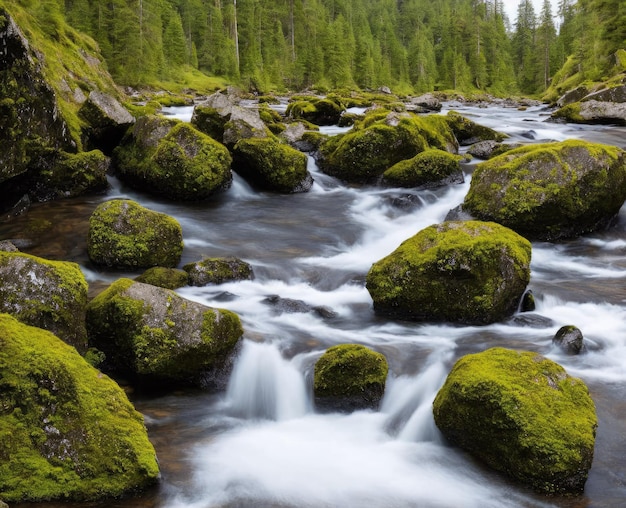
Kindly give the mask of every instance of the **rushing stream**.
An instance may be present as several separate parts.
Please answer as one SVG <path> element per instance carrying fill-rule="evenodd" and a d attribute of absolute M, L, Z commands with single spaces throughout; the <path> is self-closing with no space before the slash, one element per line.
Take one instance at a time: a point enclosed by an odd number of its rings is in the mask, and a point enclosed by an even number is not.
<path fill-rule="evenodd" d="M 131 396 L 145 418 L 163 470 L 161 486 L 140 498 L 88 506 L 172 508 L 243 507 L 371 507 L 617 507 L 626 504 L 626 208 L 613 229 L 562 243 L 534 243 L 530 286 L 537 300 L 537 312 L 515 316 L 511 321 L 479 327 L 397 322 L 376 316 L 363 280 L 371 265 L 426 226 L 443 221 L 448 211 L 461 203 L 468 189 L 473 164 L 466 165 L 466 183 L 443 189 L 419 191 L 348 186 L 320 173 L 310 158 L 315 183 L 310 193 L 285 196 L 255 191 L 236 175 L 231 189 L 208 204 L 169 203 L 129 189 L 112 177 L 108 195 L 35 206 L 25 215 L 0 225 L 0 238 L 30 238 L 33 242 L 21 250 L 44 257 L 79 262 L 94 293 L 116 278 L 138 274 L 99 271 L 89 263 L 86 253 L 87 218 L 102 200 L 125 196 L 174 217 L 182 223 L 185 245 L 182 264 L 210 256 L 237 256 L 253 265 L 255 280 L 177 291 L 186 298 L 239 313 L 246 335 L 227 387 L 221 393 L 187 392 L 154 397 Z M 432 419 L 431 402 L 456 358 L 495 346 L 541 352 L 587 383 L 600 417 L 594 461 L 584 495 L 574 499 L 540 497 L 488 470 L 443 441 Z M 316 414 L 310 396 L 313 363 L 328 346 L 352 342 L 364 344 L 386 355 L 391 369 L 380 412 L 363 411 L 350 414 Z M 511 135 L 510 141 L 527 143 L 576 137 L 626 147 L 626 128 L 549 124 L 542 109 L 453 107 L 478 122 Z M 552 348 L 551 339 L 561 326 L 572 324 L 582 329 L 589 352 L 573 358 Z"/>

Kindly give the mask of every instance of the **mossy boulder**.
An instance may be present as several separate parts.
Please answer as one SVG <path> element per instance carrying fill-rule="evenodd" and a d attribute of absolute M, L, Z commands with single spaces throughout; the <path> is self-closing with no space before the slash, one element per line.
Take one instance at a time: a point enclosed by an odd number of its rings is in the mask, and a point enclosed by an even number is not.
<path fill-rule="evenodd" d="M 230 355 L 244 333 L 238 316 L 230 311 L 212 308 L 182 298 L 173 291 L 123 278 L 118 280 L 92 300 L 88 306 L 86 321 L 90 345 L 103 352 L 106 357 L 103 367 L 121 375 L 129 376 L 150 386 L 161 384 L 171 385 L 184 384 L 202 384 L 211 374 L 227 365 Z"/>
<path fill-rule="evenodd" d="M 337 125 L 345 108 L 340 99 L 336 97 L 330 97 L 324 98 L 310 97 L 294 101 L 289 104 L 287 108 L 286 115 L 293 120 L 303 119 L 316 125 Z"/>
<path fill-rule="evenodd" d="M 456 155 L 437 149 L 427 149 L 414 157 L 397 163 L 382 174 L 382 184 L 401 187 L 426 187 L 430 188 L 449 184 L 464 183 L 463 173 L 460 167 L 461 156 Z"/>
<path fill-rule="evenodd" d="M 151 267 L 139 276 L 134 279 L 136 281 L 168 289 L 176 289 L 188 285 L 189 281 L 189 275 L 186 271 L 174 268 L 156 267 Z"/>
<path fill-rule="evenodd" d="M 250 265 L 244 261 L 236 258 L 208 258 L 200 261 L 184 265 L 183 269 L 188 276 L 190 286 L 204 286 L 210 284 L 221 284 L 225 282 L 245 280 L 249 280 L 253 278 L 254 274 Z"/>
<path fill-rule="evenodd" d="M 521 147 L 477 165 L 472 178 L 470 189 L 463 204 L 465 210 L 481 220 L 492 220 L 511 228 L 530 239 L 553 240 L 577 236 L 606 227 L 619 211 L 626 198 L 626 152 L 617 147 L 590 143 L 579 140 L 570 140 L 559 143 L 550 143 Z"/>
<path fill-rule="evenodd" d="M 513 231 L 498 224 L 476 221 L 459 222 L 450 221 L 427 227 L 403 243 L 388 256 L 373 264 L 366 278 L 366 286 L 372 298 L 376 312 L 395 318 L 424 321 L 443 321 L 473 324 L 485 324 L 502 320 L 514 313 L 530 279 L 531 244 Z"/>
<path fill-rule="evenodd" d="M 439 119 L 432 115 L 428 117 L 420 117 L 407 113 L 383 112 L 375 111 L 356 124 L 352 130 L 343 136 L 332 138 L 321 145 L 320 150 L 321 155 L 320 168 L 326 173 L 349 182 L 370 182 L 375 180 L 395 164 L 403 160 L 410 159 L 430 147 L 452 152 L 456 150 L 456 141 L 451 130 L 443 118 Z"/>
<path fill-rule="evenodd" d="M 563 122 L 585 124 L 605 124 L 626 125 L 626 102 L 617 102 L 594 100 L 584 100 L 586 101 L 572 103 L 565 106 L 552 113 L 551 119 Z"/>
<path fill-rule="evenodd" d="M 187 123 L 155 116 L 147 116 L 139 119 L 122 143 L 113 153 L 118 176 L 129 185 L 161 195 L 170 199 L 189 201 L 205 200 L 220 191 L 227 189 L 232 181 L 230 166 L 232 159 L 226 147 Z"/>
<path fill-rule="evenodd" d="M 84 352 L 87 345 L 87 336 L 84 322 L 88 297 L 86 280 L 78 265 L 70 262 L 52 261 L 22 253 L 0 251 L 0 312 L 10 314 L 24 323 L 50 331 L 69 344 Z"/>
<path fill-rule="evenodd" d="M 459 446 L 495 469 L 539 491 L 552 494 L 578 494 L 582 492 L 592 463 L 597 423 L 595 408 L 586 386 L 581 380 L 569 376 L 561 366 L 533 352 L 521 352 L 500 348 L 495 348 L 476 354 L 467 355 L 456 363 L 433 402 L 434 422 L 450 442 Z"/>
<path fill-rule="evenodd" d="M 330 347 L 317 361 L 314 368 L 314 393 L 316 408 L 325 411 L 338 411 L 347 412 L 363 409 L 377 409 L 384 394 L 388 368 L 387 360 L 383 355 L 364 346 L 356 344 L 344 344 Z"/>
<path fill-rule="evenodd" d="M 82 105 L 79 111 L 81 118 L 89 124 L 82 130 L 85 138 L 84 144 L 88 147 L 102 150 L 109 154 L 119 143 L 128 129 L 135 122 L 135 118 L 128 112 L 114 96 L 95 90 L 90 93 L 87 99 Z"/>
<path fill-rule="evenodd" d="M 469 119 L 454 111 L 449 111 L 445 118 L 461 146 L 471 145 L 481 141 L 490 140 L 501 141 L 505 139 L 506 135 L 498 132 L 488 127 L 480 125 Z"/>
<path fill-rule="evenodd" d="M 0 454 L 0 497 L 9 502 L 60 500 L 67 501 L 88 501 L 127 495 L 157 483 L 159 472 L 154 449 L 148 438 L 142 416 L 135 410 L 124 392 L 115 382 L 92 367 L 72 348 L 47 331 L 23 324 L 3 313 L 0 317 Z"/>
<path fill-rule="evenodd" d="M 90 218 L 87 242 L 88 254 L 93 264 L 117 268 L 149 268 L 154 266 L 175 267 L 181 259 L 183 247 L 182 230 L 179 222 L 165 214 L 150 210 L 130 200 L 115 199 L 102 203 L 95 209 Z"/>
<path fill-rule="evenodd" d="M 260 188 L 282 193 L 290 193 L 307 192 L 311 188 L 313 181 L 311 174 L 307 171 L 307 158 L 305 154 L 273 138 L 247 138 L 239 141 L 234 148 L 234 170 L 255 186 Z"/>

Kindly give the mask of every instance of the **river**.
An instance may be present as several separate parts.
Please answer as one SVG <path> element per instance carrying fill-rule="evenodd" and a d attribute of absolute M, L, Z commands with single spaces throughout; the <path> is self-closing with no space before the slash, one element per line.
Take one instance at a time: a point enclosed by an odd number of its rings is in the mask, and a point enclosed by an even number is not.
<path fill-rule="evenodd" d="M 626 501 L 626 207 L 622 208 L 618 223 L 610 230 L 555 244 L 534 242 L 530 286 L 538 304 L 535 312 L 483 327 L 399 322 L 376 316 L 363 280 L 371 265 L 424 227 L 443 221 L 448 211 L 461 203 L 468 189 L 474 162 L 464 166 L 466 183 L 443 189 L 418 191 L 345 185 L 319 172 L 312 158 L 308 163 L 316 181 L 309 193 L 287 196 L 255 191 L 236 175 L 231 189 L 207 204 L 170 203 L 127 188 L 113 177 L 108 195 L 36 205 L 25 215 L 0 225 L 0 238 L 31 238 L 26 253 L 80 263 L 93 294 L 118 277 L 139 274 L 101 271 L 89 263 L 86 252 L 87 219 L 95 207 L 106 198 L 129 198 L 176 218 L 182 224 L 185 244 L 181 265 L 208 256 L 235 256 L 251 263 L 256 277 L 251 281 L 177 290 L 182 297 L 238 312 L 246 334 L 229 382 L 222 392 L 190 391 L 150 397 L 131 393 L 131 398 L 143 414 L 163 472 L 159 487 L 139 498 L 87 506 L 139 508 L 280 507 L 404 508 L 409 507 L 618 507 Z M 584 495 L 571 499 L 541 497 L 492 472 L 443 441 L 432 420 L 431 403 L 456 358 L 495 346 L 541 352 L 587 383 L 597 408 L 599 423 L 594 460 Z M 381 410 L 341 414 L 317 414 L 312 405 L 310 389 L 314 362 L 328 346 L 341 343 L 361 343 L 385 354 L 391 369 Z M 626 128 L 605 126 L 579 126 L 544 123 L 547 113 L 541 108 L 468 107 L 461 104 L 447 104 L 470 118 L 510 135 L 510 141 L 527 143 L 580 138 L 626 147 Z M 551 338 L 562 325 L 578 325 L 588 344 L 587 354 L 568 357 L 552 347 Z M 308 306 L 281 307 L 273 297 L 302 301 Z M 55 508 L 66 505 L 45 502 L 40 508 Z M 187 119 L 189 111 L 176 111 Z"/>

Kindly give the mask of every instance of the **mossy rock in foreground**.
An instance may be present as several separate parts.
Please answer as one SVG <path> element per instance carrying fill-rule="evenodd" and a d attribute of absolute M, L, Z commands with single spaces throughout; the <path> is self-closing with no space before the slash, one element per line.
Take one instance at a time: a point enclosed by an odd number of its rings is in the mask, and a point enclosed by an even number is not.
<path fill-rule="evenodd" d="M 428 149 L 412 158 L 399 162 L 383 173 L 382 182 L 387 185 L 403 187 L 425 187 L 430 188 L 448 184 L 463 183 L 464 177 L 460 167 L 460 161 L 463 157 L 438 149 Z"/>
<path fill-rule="evenodd" d="M 476 221 L 459 222 L 450 221 L 427 227 L 403 243 L 388 256 L 373 264 L 366 278 L 366 286 L 373 300 L 375 310 L 381 314 L 396 318 L 423 321 L 444 321 L 475 324 L 485 324 L 502 320 L 514 313 L 530 279 L 531 243 L 511 230 L 498 224 Z"/>
<path fill-rule="evenodd" d="M 280 142 L 274 138 L 248 138 L 239 140 L 234 148 L 234 169 L 253 184 L 261 188 L 282 193 L 291 193 L 306 192 L 310 190 L 313 180 L 307 169 L 307 159 L 306 155 L 286 144 Z"/>
<path fill-rule="evenodd" d="M 115 382 L 92 367 L 72 348 L 47 331 L 22 324 L 6 314 L 0 314 L 0 439 L 0 497 L 7 502 L 54 500 L 80 501 L 119 497 L 145 488 L 157 482 L 159 472 L 154 449 L 148 438 L 142 416 L 135 410 L 124 392 Z"/>
<path fill-rule="evenodd" d="M 130 200 L 117 199 L 100 204 L 90 216 L 87 244 L 89 257 L 94 264 L 118 268 L 147 268 L 155 266 L 174 267 L 179 263 L 183 251 L 182 229 L 178 221 L 162 213 L 152 211 Z"/>
<path fill-rule="evenodd" d="M 201 261 L 187 264 L 183 266 L 183 270 L 188 274 L 189 281 L 189 285 L 194 286 L 204 286 L 210 284 L 221 284 L 225 282 L 245 280 L 251 280 L 254 276 L 251 266 L 245 261 L 235 258 L 208 258 Z"/>
<path fill-rule="evenodd" d="M 456 363 L 434 401 L 433 410 L 436 424 L 448 440 L 466 450 L 493 468 L 539 491 L 558 494 L 578 494 L 582 492 L 592 463 L 597 423 L 595 408 L 586 386 L 581 380 L 569 376 L 561 366 L 533 352 L 520 352 L 499 348 L 494 348 L 477 354 L 466 355 Z"/>
<path fill-rule="evenodd" d="M 235 313 L 225 310 L 211 308 L 185 299 L 170 290 L 122 278 L 92 300 L 88 306 L 86 322 L 90 345 L 103 352 L 107 358 L 102 367 L 153 386 L 160 384 L 175 385 L 202 384 L 208 376 L 224 367 L 243 333 L 240 319 Z"/>
<path fill-rule="evenodd" d="M 316 362 L 314 370 L 314 394 L 316 407 L 324 411 L 339 411 L 346 412 L 363 409 L 377 409 L 384 394 L 388 368 L 387 360 L 383 355 L 364 346 L 356 344 L 344 344 L 330 347 Z"/>
<path fill-rule="evenodd" d="M 83 353 L 87 346 L 87 336 L 84 322 L 87 303 L 87 282 L 78 265 L 70 262 L 52 261 L 18 252 L 8 252 L 0 251 L 0 312 L 7 313 L 27 324 L 48 330 Z"/>
<path fill-rule="evenodd" d="M 192 201 L 206 200 L 215 194 L 228 188 L 232 181 L 231 165 L 232 159 L 226 147 L 187 123 L 177 122 L 170 119 L 155 117 L 141 117 L 114 153 L 118 176 L 123 180 L 134 187 L 152 192 L 173 200 Z"/>
<path fill-rule="evenodd" d="M 554 240 L 577 236 L 606 227 L 618 213 L 626 198 L 626 152 L 617 147 L 576 140 L 570 140 L 563 142 L 534 145 L 518 148 L 478 165 L 473 174 L 470 189 L 463 204 L 463 209 L 482 220 L 491 220 L 504 225 L 533 240 Z"/>

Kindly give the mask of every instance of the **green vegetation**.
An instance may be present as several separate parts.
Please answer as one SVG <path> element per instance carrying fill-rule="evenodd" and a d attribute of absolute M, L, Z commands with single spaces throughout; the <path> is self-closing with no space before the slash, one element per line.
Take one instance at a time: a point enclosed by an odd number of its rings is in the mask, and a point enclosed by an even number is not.
<path fill-rule="evenodd" d="M 495 223 L 468 221 L 464 222 L 446 222 L 428 227 L 402 243 L 394 252 L 372 265 L 366 279 L 366 286 L 373 300 L 375 310 L 381 314 L 403 319 L 483 324 L 498 321 L 511 315 L 516 309 L 530 279 L 531 245 L 528 241 L 511 230 Z"/>
<path fill-rule="evenodd" d="M 92 367 L 72 348 L 47 331 L 25 325 L 5 314 L 0 316 L 0 452 L 0 497 L 8 502 L 53 500 L 79 501 L 118 497 L 149 486 L 157 481 L 159 472 L 154 449 L 149 441 L 142 417 L 133 407 L 122 389 L 113 381 Z"/>
<path fill-rule="evenodd" d="M 202 286 L 210 284 L 221 284 L 228 281 L 247 280 L 254 278 L 251 266 L 247 263 L 237 258 L 208 258 L 201 261 L 184 265 L 183 269 L 188 276 L 190 286 Z"/>
<path fill-rule="evenodd" d="M 582 492 L 592 463 L 597 422 L 594 404 L 584 383 L 580 380 L 569 376 L 561 366 L 533 352 L 520 352 L 499 348 L 494 348 L 477 354 L 467 355 L 456 363 L 434 401 L 433 410 L 436 424 L 450 441 L 468 451 L 494 468 L 542 492 L 554 494 L 578 494 Z"/>
<path fill-rule="evenodd" d="M 182 229 L 178 221 L 162 213 L 151 211 L 132 201 L 119 199 L 104 202 L 95 209 L 90 218 L 87 242 L 89 258 L 96 264 L 112 267 L 145 268 L 156 266 L 175 267 L 180 260 L 183 248 Z"/>
<path fill-rule="evenodd" d="M 364 346 L 356 344 L 343 344 L 328 348 L 316 363 L 314 370 L 314 384 L 313 388 L 317 406 L 322 408 L 353 409 L 360 409 L 367 408 L 376 409 L 384 393 L 388 369 L 388 365 L 385 356 Z"/>
<path fill-rule="evenodd" d="M 176 289 L 188 285 L 189 281 L 189 276 L 187 272 L 179 269 L 159 267 L 154 267 L 147 270 L 139 276 L 135 278 L 135 281 L 144 283 L 168 289 Z"/>
<path fill-rule="evenodd" d="M 463 182 L 463 176 L 461 171 L 459 162 L 463 157 L 440 150 L 436 149 L 428 149 L 414 157 L 400 162 L 396 164 L 383 173 L 383 182 L 388 185 L 404 187 L 434 186 L 443 184 L 449 181 L 455 180 L 459 182 Z"/>

